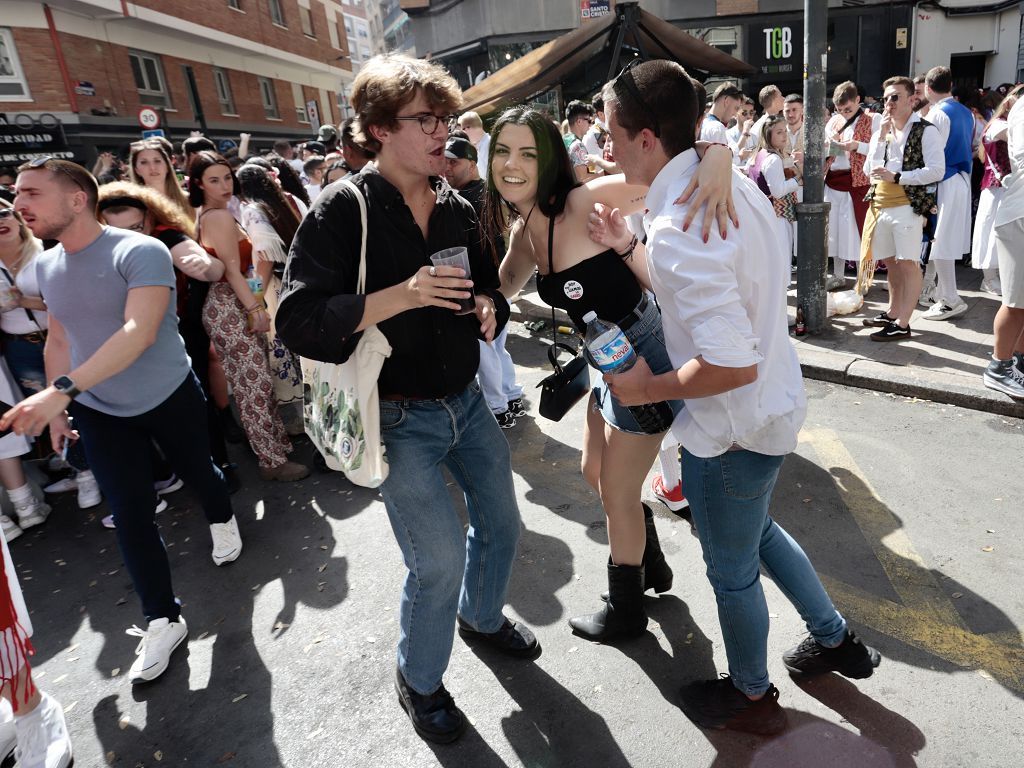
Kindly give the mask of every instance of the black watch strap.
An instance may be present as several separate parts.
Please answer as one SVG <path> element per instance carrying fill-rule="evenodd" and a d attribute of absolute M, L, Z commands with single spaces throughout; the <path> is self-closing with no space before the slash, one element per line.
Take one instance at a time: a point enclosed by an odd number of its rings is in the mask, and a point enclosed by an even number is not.
<path fill-rule="evenodd" d="M 896 172 L 894 175 L 894 183 L 898 185 L 899 185 L 900 180 L 901 176 L 901 172 Z"/>
<path fill-rule="evenodd" d="M 76 396 L 80 394 L 80 391 L 71 378 L 65 375 L 54 380 L 53 385 L 58 391 L 67 396 L 73 400 Z"/>

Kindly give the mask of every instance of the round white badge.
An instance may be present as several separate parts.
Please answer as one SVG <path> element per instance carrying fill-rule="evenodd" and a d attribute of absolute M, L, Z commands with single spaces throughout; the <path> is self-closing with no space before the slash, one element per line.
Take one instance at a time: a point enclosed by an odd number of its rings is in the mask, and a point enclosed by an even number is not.
<path fill-rule="evenodd" d="M 564 292 L 567 297 L 572 300 L 578 300 L 582 298 L 583 294 L 583 286 L 577 281 L 571 280 L 564 283 Z"/>

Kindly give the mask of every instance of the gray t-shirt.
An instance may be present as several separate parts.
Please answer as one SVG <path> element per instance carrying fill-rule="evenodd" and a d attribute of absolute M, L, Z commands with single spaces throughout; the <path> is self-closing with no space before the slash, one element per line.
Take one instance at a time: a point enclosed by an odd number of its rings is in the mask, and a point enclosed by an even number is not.
<path fill-rule="evenodd" d="M 129 367 L 78 396 L 76 400 L 84 405 L 110 415 L 128 417 L 149 411 L 167 399 L 181 384 L 190 372 L 190 363 L 177 327 L 174 272 L 169 250 L 156 239 L 126 230 L 104 227 L 101 235 L 87 247 L 75 253 L 67 253 L 60 244 L 38 256 L 37 275 L 40 291 L 50 312 L 62 325 L 69 341 L 72 370 L 86 361 L 125 323 L 124 314 L 128 291 L 133 288 L 164 285 L 172 292 L 155 342 Z"/>

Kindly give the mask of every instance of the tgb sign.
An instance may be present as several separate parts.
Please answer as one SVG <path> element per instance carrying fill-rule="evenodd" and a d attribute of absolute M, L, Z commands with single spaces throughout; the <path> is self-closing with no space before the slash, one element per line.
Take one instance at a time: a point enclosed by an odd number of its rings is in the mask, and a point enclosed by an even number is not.
<path fill-rule="evenodd" d="M 801 70 L 803 30 L 803 25 L 798 19 L 790 23 L 784 23 L 770 26 L 764 22 L 746 27 L 748 62 L 758 68 L 761 75 L 783 75 L 782 80 L 788 73 L 797 73 Z"/>

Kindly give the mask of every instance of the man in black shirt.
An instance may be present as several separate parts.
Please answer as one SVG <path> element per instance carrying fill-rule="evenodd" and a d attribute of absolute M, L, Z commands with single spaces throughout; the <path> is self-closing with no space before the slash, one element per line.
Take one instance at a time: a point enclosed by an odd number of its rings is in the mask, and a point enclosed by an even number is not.
<path fill-rule="evenodd" d="M 458 191 L 460 195 L 472 204 L 479 218 L 482 209 L 486 188 L 485 183 L 480 177 L 477 165 L 477 150 L 468 139 L 456 137 L 450 137 L 445 147 L 446 169 L 445 178 L 451 186 Z"/>
<path fill-rule="evenodd" d="M 348 186 L 332 185 L 325 189 L 301 224 L 292 244 L 275 325 L 279 336 L 293 352 L 312 359 L 342 363 L 354 350 L 363 330 L 375 323 L 393 347 L 378 379 L 382 433 L 390 474 L 380 489 L 408 570 L 401 601 L 396 686 L 400 701 L 420 736 L 433 741 L 451 742 L 465 730 L 465 718 L 441 683 L 452 649 L 455 623 L 467 642 L 486 645 L 513 656 L 533 658 L 540 646 L 528 628 L 507 619 L 502 612 L 520 528 L 507 444 L 474 382 L 479 360 L 478 339 L 489 341 L 505 326 L 509 313 L 493 260 L 482 252 L 474 210 L 444 182 L 446 133 L 463 98 L 457 84 L 440 66 L 402 56 L 387 56 L 365 63 L 353 85 L 356 142 L 377 153 L 377 163 L 351 179 L 366 199 L 368 218 L 366 295 L 356 295 L 361 239 L 359 206 Z M 431 267 L 430 254 L 458 245 L 468 249 L 472 279 L 458 267 Z M 461 522 L 447 492 L 442 466 L 446 467 L 465 492 L 470 526 L 464 542 Z M 459 316 L 457 300 L 471 295 L 475 294 L 475 312 Z"/>

